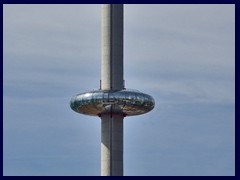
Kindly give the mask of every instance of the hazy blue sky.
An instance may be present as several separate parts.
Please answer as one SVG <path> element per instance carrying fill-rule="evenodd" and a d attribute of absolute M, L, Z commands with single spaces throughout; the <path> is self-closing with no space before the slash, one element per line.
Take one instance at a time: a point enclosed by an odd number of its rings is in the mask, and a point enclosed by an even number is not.
<path fill-rule="evenodd" d="M 234 5 L 125 5 L 124 40 L 124 76 L 127 88 L 133 88 L 152 95 L 156 102 L 155 109 L 150 113 L 140 116 L 126 118 L 124 128 L 124 167 L 125 175 L 162 175 L 166 176 L 197 175 L 235 175 L 235 9 Z M 91 175 L 100 175 L 100 119 L 95 117 L 80 115 L 70 109 L 69 105 L 70 97 L 85 90 L 99 89 L 100 71 L 100 40 L 101 10 L 100 5 L 5 5 L 3 7 L 4 52 L 3 69 L 3 77 L 4 147 L 4 175 L 58 175 L 62 176 Z"/>

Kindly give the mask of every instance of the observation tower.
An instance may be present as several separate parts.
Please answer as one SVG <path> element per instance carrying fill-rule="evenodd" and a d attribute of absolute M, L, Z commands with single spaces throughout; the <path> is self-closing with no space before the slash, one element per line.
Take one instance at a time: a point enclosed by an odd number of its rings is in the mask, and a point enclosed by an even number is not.
<path fill-rule="evenodd" d="M 72 97 L 70 104 L 71 108 L 76 112 L 86 115 L 97 116 L 101 118 L 101 176 L 123 176 L 124 172 L 123 165 L 123 121 L 124 117 L 138 115 L 146 113 L 152 110 L 155 104 L 154 100 L 151 96 L 136 90 L 132 90 L 124 88 L 123 69 L 123 4 L 102 4 L 101 41 L 101 75 L 100 88 L 101 89 L 78 94 Z"/>

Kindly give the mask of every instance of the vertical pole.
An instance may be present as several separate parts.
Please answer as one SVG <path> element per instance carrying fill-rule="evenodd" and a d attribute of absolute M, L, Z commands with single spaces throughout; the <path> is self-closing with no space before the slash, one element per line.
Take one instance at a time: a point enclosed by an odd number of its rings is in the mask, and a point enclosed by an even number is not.
<path fill-rule="evenodd" d="M 103 4 L 102 7 L 102 20 L 101 26 L 102 31 L 101 40 L 101 85 L 102 90 L 123 90 L 123 4 Z"/>
<path fill-rule="evenodd" d="M 123 4 L 103 4 L 102 7 L 102 22 L 101 26 L 102 31 L 101 40 L 101 90 L 121 90 L 124 88 L 123 77 Z M 101 117 L 101 157 L 101 176 L 123 176 L 123 115 L 119 114 L 114 114 L 111 113 L 107 114 L 102 114 Z"/>
<path fill-rule="evenodd" d="M 119 114 L 120 115 L 114 115 L 111 118 L 111 114 L 103 114 L 101 117 L 102 123 L 102 127 L 101 131 L 102 135 L 101 136 L 102 141 L 101 144 L 101 175 L 104 176 L 123 176 L 123 116 Z"/>

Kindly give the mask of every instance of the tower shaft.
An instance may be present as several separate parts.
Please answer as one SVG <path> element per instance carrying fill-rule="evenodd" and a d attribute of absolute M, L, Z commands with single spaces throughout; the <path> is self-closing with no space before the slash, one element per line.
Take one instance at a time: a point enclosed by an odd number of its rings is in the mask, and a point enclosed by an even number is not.
<path fill-rule="evenodd" d="M 102 20 L 101 27 L 102 31 L 101 40 L 101 90 L 122 90 L 124 85 L 123 80 L 123 4 L 103 4 L 102 7 Z"/>
<path fill-rule="evenodd" d="M 123 176 L 123 116 L 119 114 L 120 115 L 116 115 L 104 114 L 101 117 L 101 147 L 101 175 L 104 176 Z"/>
<path fill-rule="evenodd" d="M 101 27 L 102 31 L 101 40 L 101 90 L 121 90 L 124 88 L 123 75 L 123 4 L 103 4 L 102 7 L 102 20 Z M 107 113 L 109 114 L 102 114 L 101 117 L 101 168 L 101 176 L 123 176 L 123 115 L 121 114 Z"/>

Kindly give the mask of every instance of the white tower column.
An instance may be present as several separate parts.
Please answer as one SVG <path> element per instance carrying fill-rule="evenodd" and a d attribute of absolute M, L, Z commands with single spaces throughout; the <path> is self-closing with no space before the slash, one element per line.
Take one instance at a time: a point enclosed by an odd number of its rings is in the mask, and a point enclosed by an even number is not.
<path fill-rule="evenodd" d="M 102 18 L 101 53 L 101 90 L 121 90 L 124 88 L 123 75 L 123 4 L 106 4 L 102 6 Z M 102 114 L 101 119 L 102 123 L 101 128 L 101 176 L 123 176 L 123 114 L 117 114 L 109 113 L 107 114 Z"/>
<path fill-rule="evenodd" d="M 123 80 L 123 4 L 106 4 L 102 6 L 102 19 L 101 28 L 102 32 L 101 39 L 101 90 L 122 90 L 124 85 Z"/>
<path fill-rule="evenodd" d="M 104 176 L 123 176 L 123 116 L 119 114 L 120 115 L 112 115 L 112 118 L 110 114 L 103 114 L 101 117 L 102 124 L 101 135 L 101 141 L 102 139 L 101 146 L 101 175 Z"/>

